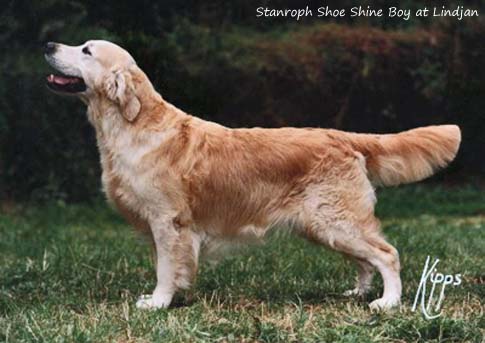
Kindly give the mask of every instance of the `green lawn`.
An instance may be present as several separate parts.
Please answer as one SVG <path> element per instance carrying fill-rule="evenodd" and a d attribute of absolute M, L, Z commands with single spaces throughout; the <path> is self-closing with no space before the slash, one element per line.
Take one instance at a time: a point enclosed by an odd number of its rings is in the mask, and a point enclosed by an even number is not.
<path fill-rule="evenodd" d="M 340 294 L 353 285 L 355 277 L 353 266 L 338 254 L 287 235 L 273 235 L 264 247 L 257 246 L 222 261 L 215 267 L 203 265 L 193 291 L 180 295 L 171 309 L 148 312 L 137 310 L 134 305 L 137 295 L 151 291 L 155 282 L 149 247 L 112 211 L 102 201 L 89 205 L 74 205 L 52 204 L 19 208 L 0 215 L 0 341 L 17 342 L 27 341 L 129 342 L 254 341 L 279 342 L 483 342 L 485 330 L 484 308 L 485 296 L 485 193 L 471 188 L 445 189 L 421 186 L 379 191 L 378 213 L 382 220 L 384 232 L 401 253 L 403 289 L 403 306 L 401 310 L 384 314 L 371 313 L 368 309 L 368 301 L 378 297 L 382 286 L 380 276 L 375 279 L 375 289 L 367 299 L 345 298 Z M 457 287 L 448 287 L 441 318 L 426 321 L 419 312 L 414 313 L 410 310 L 427 254 L 441 259 L 439 270 L 447 274 L 463 274 L 463 283 Z"/>

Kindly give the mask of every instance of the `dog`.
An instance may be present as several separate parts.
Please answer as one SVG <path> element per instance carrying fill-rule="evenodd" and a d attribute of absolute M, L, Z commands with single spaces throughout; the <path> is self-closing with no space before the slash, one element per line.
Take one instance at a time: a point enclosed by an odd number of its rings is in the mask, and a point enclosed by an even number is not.
<path fill-rule="evenodd" d="M 78 96 L 87 106 L 87 116 L 95 131 L 101 159 L 103 189 L 107 198 L 130 224 L 150 237 L 155 249 L 157 284 L 152 294 L 141 296 L 136 303 L 137 308 L 168 308 L 176 291 L 190 288 L 196 275 L 200 254 L 218 242 L 233 241 L 237 242 L 253 236 L 262 237 L 269 229 L 288 225 L 298 234 L 314 242 L 335 250 L 355 261 L 358 271 L 357 286 L 344 294 L 361 296 L 369 291 L 374 269 L 378 270 L 383 279 L 384 288 L 382 297 L 371 302 L 370 309 L 385 310 L 399 305 L 402 291 L 398 251 L 384 239 L 378 219 L 374 215 L 375 187 L 397 185 L 422 180 L 452 161 L 456 155 L 461 141 L 461 131 L 457 125 L 428 126 L 394 134 L 362 134 L 315 128 L 247 128 L 233 129 L 189 115 L 163 99 L 129 53 L 109 41 L 93 40 L 76 47 L 50 42 L 45 45 L 45 60 L 62 75 L 47 76 L 47 87 L 58 93 Z"/>

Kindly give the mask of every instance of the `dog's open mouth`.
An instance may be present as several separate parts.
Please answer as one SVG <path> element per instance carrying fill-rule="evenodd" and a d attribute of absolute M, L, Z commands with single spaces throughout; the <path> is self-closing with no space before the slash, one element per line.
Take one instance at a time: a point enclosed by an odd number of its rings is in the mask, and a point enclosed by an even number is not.
<path fill-rule="evenodd" d="M 86 85 L 83 79 L 79 77 L 64 75 L 58 75 L 50 74 L 47 78 L 47 86 L 51 89 L 58 92 L 71 93 L 75 93 L 84 92 L 86 89 Z"/>

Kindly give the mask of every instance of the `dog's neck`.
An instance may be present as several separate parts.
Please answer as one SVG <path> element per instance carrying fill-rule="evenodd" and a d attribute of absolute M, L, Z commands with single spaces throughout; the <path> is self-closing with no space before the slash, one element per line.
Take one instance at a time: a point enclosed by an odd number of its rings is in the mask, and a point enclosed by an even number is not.
<path fill-rule="evenodd" d="M 135 74 L 133 78 L 137 97 L 141 105 L 140 112 L 134 121 L 130 122 L 123 117 L 117 104 L 103 96 L 93 96 L 88 103 L 88 117 L 96 132 L 97 144 L 102 158 L 112 159 L 117 157 L 125 159 L 121 154 L 137 154 L 145 153 L 163 143 L 165 138 L 174 134 L 180 122 L 186 121 L 191 117 L 184 112 L 164 100 L 159 93 L 155 91 L 151 83 L 144 73 L 140 71 L 140 74 Z"/>
<path fill-rule="evenodd" d="M 151 130 L 160 131 L 171 126 L 175 122 L 186 119 L 187 114 L 164 100 L 160 94 L 156 91 L 148 78 L 142 70 L 135 66 L 132 70 L 133 85 L 137 98 L 141 105 L 139 114 L 132 122 L 123 117 L 120 111 L 120 106 L 114 102 L 106 98 L 105 94 L 95 94 L 84 100 L 88 107 L 88 119 L 95 128 L 98 134 L 105 135 L 109 134 L 112 129 L 123 130 L 142 131 Z"/>

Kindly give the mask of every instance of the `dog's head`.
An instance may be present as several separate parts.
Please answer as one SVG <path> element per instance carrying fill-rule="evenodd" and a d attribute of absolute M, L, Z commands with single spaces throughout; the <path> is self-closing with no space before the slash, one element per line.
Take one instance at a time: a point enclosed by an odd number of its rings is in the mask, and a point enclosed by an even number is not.
<path fill-rule="evenodd" d="M 47 78 L 47 84 L 48 88 L 58 93 L 72 95 L 76 95 L 89 102 L 94 98 L 108 99 L 119 106 L 122 114 L 127 121 L 133 121 L 140 110 L 140 102 L 136 95 L 133 79 L 133 71 L 138 69 L 132 56 L 125 50 L 111 42 L 99 40 L 93 40 L 78 46 L 71 46 L 50 42 L 45 45 L 45 57 L 48 63 L 60 73 L 60 75 L 51 74 Z"/>

